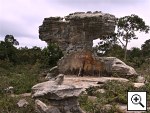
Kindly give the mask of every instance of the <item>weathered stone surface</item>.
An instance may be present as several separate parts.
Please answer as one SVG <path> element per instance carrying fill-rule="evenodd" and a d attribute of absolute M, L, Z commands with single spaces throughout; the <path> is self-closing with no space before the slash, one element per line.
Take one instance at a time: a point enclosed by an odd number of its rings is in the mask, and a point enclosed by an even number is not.
<path fill-rule="evenodd" d="M 58 87 L 63 83 L 64 79 L 64 75 L 63 74 L 59 74 L 54 80 L 52 80 L 45 82 L 40 83 L 33 86 L 32 89 L 33 95 L 31 96 L 36 98 L 37 97 L 41 97 L 45 95 L 49 95 L 50 90 L 51 91 L 54 91 L 55 93 L 54 89 L 55 91 L 55 88 L 57 88 L 61 90 L 62 87 Z"/>
<path fill-rule="evenodd" d="M 122 61 L 115 57 L 100 57 L 100 58 L 105 64 L 105 70 L 110 73 L 114 74 L 118 74 L 118 76 L 121 75 L 136 76 L 137 76 L 137 74 L 133 67 L 127 65 Z"/>
<path fill-rule="evenodd" d="M 47 82 L 41 83 L 36 85 L 36 90 L 34 89 L 35 87 L 34 85 L 32 89 L 33 91 L 34 92 L 35 92 L 33 95 L 34 98 L 43 97 L 47 99 L 52 99 L 59 100 L 71 97 L 78 97 L 81 92 L 81 88 L 75 88 L 74 86 L 70 85 L 59 85 L 51 84 L 53 83 L 49 81 Z"/>
<path fill-rule="evenodd" d="M 82 75 L 88 75 L 95 76 L 95 75 L 100 76 L 108 76 L 113 75 L 127 78 L 130 77 L 137 76 L 137 74 L 133 67 L 127 65 L 123 62 L 117 58 L 115 57 L 99 57 L 93 56 L 91 52 L 84 51 L 80 52 L 79 51 L 71 54 L 67 55 L 58 62 L 58 67 L 60 72 L 66 74 L 72 74 L 81 75 L 80 73 L 82 73 Z M 82 72 L 80 71 L 81 69 L 82 71 Z"/>
<path fill-rule="evenodd" d="M 38 84 L 32 87 L 33 94 L 32 97 L 38 99 L 36 98 L 45 99 L 47 103 L 45 103 L 39 100 L 36 100 L 36 108 L 39 113 L 72 113 L 84 113 L 79 106 L 78 100 L 77 99 L 80 94 L 81 94 L 82 90 L 82 88 L 76 88 L 75 86 L 68 84 L 67 85 L 63 84 L 62 78 L 62 74 L 58 75 L 58 76 L 55 81 L 49 81 L 41 83 Z M 61 78 L 62 83 L 58 82 Z"/>
<path fill-rule="evenodd" d="M 59 109 L 56 107 L 52 106 L 48 106 L 44 103 L 41 101 L 37 99 L 36 101 L 35 99 L 35 104 L 36 112 L 39 113 L 61 113 Z"/>
<path fill-rule="evenodd" d="M 70 76 L 66 76 L 64 80 L 64 83 L 62 83 L 66 85 L 71 84 L 73 85 L 77 88 L 82 88 L 83 91 L 88 88 L 96 86 L 100 86 L 109 81 L 115 80 L 121 82 L 127 82 L 130 80 L 123 78 L 109 77 L 89 77 L 91 76 L 87 77 L 89 76 L 83 77 Z"/>
<path fill-rule="evenodd" d="M 103 66 L 101 61 L 99 61 L 95 60 L 93 56 L 92 51 L 93 40 L 99 38 L 109 35 L 113 33 L 115 28 L 115 16 L 111 15 L 112 14 L 107 14 L 97 11 L 95 12 L 86 12 L 88 13 L 81 12 L 77 12 L 70 14 L 67 16 L 63 18 L 59 17 L 55 17 L 45 18 L 42 25 L 39 28 L 39 38 L 47 42 L 53 42 L 57 43 L 60 48 L 63 52 L 65 56 L 61 59 L 59 60 L 58 65 L 59 72 L 62 73 L 66 74 L 67 73 L 72 74 L 72 73 L 80 76 L 84 73 L 82 71 L 87 72 L 83 74 L 90 74 L 94 75 L 94 73 L 99 73 L 99 71 L 103 71 Z"/>
<path fill-rule="evenodd" d="M 104 62 L 99 59 L 95 58 L 97 57 L 92 56 L 92 52 L 90 51 L 83 50 L 79 50 L 75 52 L 73 52 L 65 56 L 61 59 L 59 60 L 58 65 L 58 66 L 60 73 L 69 74 L 75 74 L 81 76 L 84 74 L 85 75 L 99 75 L 99 76 L 105 71 Z"/>
<path fill-rule="evenodd" d="M 48 111 L 48 106 L 44 103 L 41 101 L 37 99 L 36 101 L 35 99 L 35 106 L 36 112 L 41 113 L 46 113 L 47 109 Z"/>
<path fill-rule="evenodd" d="M 55 17 L 45 18 L 42 25 L 39 28 L 39 35 L 40 39 L 45 41 L 48 42 L 56 42 L 64 53 L 70 53 L 71 51 L 75 51 L 79 49 L 85 49 L 92 50 L 92 48 L 93 40 L 104 36 L 109 35 L 114 32 L 115 26 L 115 16 L 110 14 L 99 12 L 87 13 L 81 12 L 78 12 L 70 14 L 64 18 L 59 17 Z"/>

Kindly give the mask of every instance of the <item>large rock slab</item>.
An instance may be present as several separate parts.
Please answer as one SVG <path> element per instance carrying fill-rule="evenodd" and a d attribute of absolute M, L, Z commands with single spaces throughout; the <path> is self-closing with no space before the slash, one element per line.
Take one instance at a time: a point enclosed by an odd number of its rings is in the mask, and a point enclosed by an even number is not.
<path fill-rule="evenodd" d="M 38 84 L 37 85 L 32 87 L 33 93 L 34 91 L 33 97 L 36 98 L 43 97 L 47 99 L 52 99 L 59 100 L 71 97 L 78 97 L 81 92 L 82 92 L 81 89 L 82 88 L 76 88 L 72 85 L 52 85 L 51 82 L 47 81 L 49 82 L 46 82 Z"/>
<path fill-rule="evenodd" d="M 62 74 L 61 74 L 53 81 L 49 81 L 37 84 L 36 85 L 32 87 L 32 97 L 36 99 L 40 99 L 42 100 L 37 100 L 35 101 L 36 109 L 38 113 L 84 113 L 80 107 L 79 108 L 78 97 L 81 94 L 82 90 L 82 88 L 77 88 L 73 85 L 66 84 L 68 85 L 63 84 L 64 79 Z M 61 84 L 57 84 L 60 83 L 61 80 Z"/>
<path fill-rule="evenodd" d="M 66 76 L 64 80 L 63 84 L 67 85 L 71 84 L 75 86 L 77 88 L 82 88 L 83 91 L 88 88 L 98 86 L 100 86 L 109 81 L 115 80 L 116 81 L 123 82 L 127 82 L 130 80 L 123 78 L 109 77 L 92 77 L 88 76 L 84 77 L 68 76 Z"/>

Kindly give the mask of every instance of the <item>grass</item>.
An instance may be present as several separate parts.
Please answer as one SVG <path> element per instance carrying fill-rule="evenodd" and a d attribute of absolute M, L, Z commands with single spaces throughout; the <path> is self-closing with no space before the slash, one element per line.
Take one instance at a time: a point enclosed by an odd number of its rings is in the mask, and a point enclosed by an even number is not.
<path fill-rule="evenodd" d="M 8 88 L 10 86 L 14 87 L 14 92 L 15 94 L 19 94 L 29 92 L 31 92 L 31 87 L 37 83 L 39 82 L 39 71 L 36 70 L 40 70 L 39 67 L 38 67 L 35 65 L 31 66 L 33 65 L 20 65 L 15 67 L 10 67 L 9 69 L 1 68 L 0 66 L 0 93 L 4 92 L 4 89 Z"/>
<path fill-rule="evenodd" d="M 9 87 L 10 86 L 14 87 L 14 95 L 19 94 L 31 92 L 31 87 L 36 84 L 40 82 L 39 75 L 41 68 L 40 70 L 40 65 L 38 63 L 34 65 L 25 65 L 11 66 L 12 65 L 5 63 L 7 64 L 0 65 L 0 112 L 3 113 L 35 113 L 34 109 L 34 100 L 30 97 L 11 97 L 9 93 L 6 93 L 5 89 Z M 22 98 L 25 98 L 29 103 L 30 104 L 26 107 L 20 108 L 17 106 L 17 102 Z M 10 66 L 6 66 L 9 65 L 11 65 Z"/>
<path fill-rule="evenodd" d="M 30 104 L 25 107 L 20 108 L 17 106 L 17 102 L 22 98 L 18 97 L 11 97 L 10 95 L 4 94 L 6 95 L 0 95 L 0 99 L 1 97 L 0 102 L 0 112 L 3 113 L 36 113 L 35 111 L 34 104 L 34 100 L 30 97 L 26 97 L 26 99 L 25 97 L 26 101 Z"/>

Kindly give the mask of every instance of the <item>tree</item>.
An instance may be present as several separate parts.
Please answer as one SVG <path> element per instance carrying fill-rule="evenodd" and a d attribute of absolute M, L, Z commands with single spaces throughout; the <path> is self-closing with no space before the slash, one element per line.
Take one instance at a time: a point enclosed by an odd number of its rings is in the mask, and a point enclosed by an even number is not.
<path fill-rule="evenodd" d="M 148 41 L 147 39 L 141 47 L 142 53 L 145 58 L 150 58 L 150 38 Z"/>
<path fill-rule="evenodd" d="M 17 49 L 13 46 L 15 45 L 19 45 L 19 42 L 15 39 L 13 35 L 6 35 L 4 41 L 0 41 L 0 51 L 1 49 L 0 54 L 0 59 L 2 60 L 6 59 L 15 63 L 17 61 L 16 54 Z"/>
<path fill-rule="evenodd" d="M 113 32 L 113 34 L 105 36 L 104 36 L 100 38 L 102 40 L 98 43 L 99 44 L 95 46 L 97 47 L 93 47 L 94 52 L 96 52 L 98 56 L 102 56 L 109 55 L 107 54 L 110 49 L 111 49 L 116 45 L 118 45 L 118 43 L 116 39 L 116 36 Z"/>
<path fill-rule="evenodd" d="M 19 42 L 15 39 L 13 35 L 6 35 L 5 38 L 5 43 L 9 43 L 13 45 L 19 45 Z"/>
<path fill-rule="evenodd" d="M 42 53 L 42 49 L 39 47 L 35 46 L 31 48 L 25 47 L 19 48 L 18 51 L 17 55 L 18 55 L 19 64 L 34 64 L 39 60 L 40 60 L 43 54 Z"/>
<path fill-rule="evenodd" d="M 138 38 L 135 33 L 137 31 L 148 33 L 148 32 L 150 28 L 148 25 L 146 25 L 142 18 L 139 17 L 139 16 L 132 14 L 131 16 L 127 16 L 119 18 L 117 22 L 117 38 L 120 42 L 122 45 L 124 49 L 124 60 L 126 60 L 127 54 L 127 47 L 129 42 L 133 39 L 138 39 Z M 120 39 L 121 37 L 122 39 L 122 40 Z"/>
<path fill-rule="evenodd" d="M 42 60 L 43 58 L 42 63 L 44 63 L 46 66 L 46 64 L 52 67 L 53 66 L 57 65 L 57 62 L 63 55 L 62 51 L 60 49 L 57 44 L 53 43 L 49 43 L 47 47 L 43 49 L 43 50 L 42 52 L 43 56 Z"/>
<path fill-rule="evenodd" d="M 129 57 L 128 58 L 129 62 L 133 64 L 133 66 L 140 67 L 144 61 L 142 56 L 142 52 L 139 48 L 135 47 L 134 47 L 130 50 L 128 50 L 128 53 Z"/>

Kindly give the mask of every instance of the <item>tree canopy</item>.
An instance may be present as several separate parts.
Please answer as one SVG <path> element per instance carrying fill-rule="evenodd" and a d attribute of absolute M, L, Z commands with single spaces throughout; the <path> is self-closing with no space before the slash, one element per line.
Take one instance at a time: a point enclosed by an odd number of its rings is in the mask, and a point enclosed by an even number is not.
<path fill-rule="evenodd" d="M 134 14 L 130 15 L 132 16 L 126 16 L 122 17 L 117 20 L 117 35 L 116 35 L 118 40 L 119 40 L 123 47 L 125 51 L 124 58 L 126 61 L 127 51 L 127 47 L 129 42 L 133 39 L 138 39 L 138 38 L 135 33 L 137 31 L 148 33 L 148 32 L 150 29 L 150 27 L 149 26 L 145 24 L 144 20 L 138 16 Z"/>

